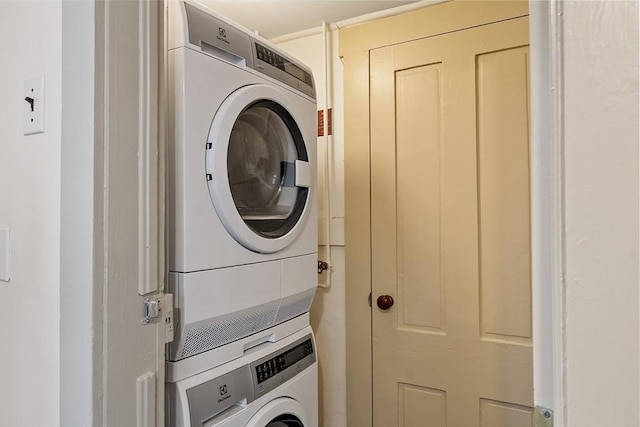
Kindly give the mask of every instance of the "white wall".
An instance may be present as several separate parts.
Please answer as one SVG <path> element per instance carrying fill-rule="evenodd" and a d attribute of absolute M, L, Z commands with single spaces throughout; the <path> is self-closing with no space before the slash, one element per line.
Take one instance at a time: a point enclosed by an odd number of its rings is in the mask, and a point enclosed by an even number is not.
<path fill-rule="evenodd" d="M 61 1 L 4 1 L 0 2 L 0 228 L 11 228 L 11 282 L 0 282 L 0 426 L 21 426 L 28 425 L 57 426 L 59 417 L 59 330 L 60 246 L 61 60 Z M 23 80 L 45 74 L 45 134 L 22 136 Z"/>
<path fill-rule="evenodd" d="M 639 423 L 639 332 L 638 222 L 639 218 L 638 85 L 638 4 L 634 2 L 602 1 L 563 1 L 564 104 L 566 263 L 566 354 L 566 401 L 567 427 L 638 427 Z"/>
<path fill-rule="evenodd" d="M 346 427 L 346 368 L 345 291 L 344 240 L 344 163 L 342 63 L 338 56 L 337 50 L 338 36 L 337 31 L 332 31 L 327 35 L 329 56 L 328 61 L 332 78 L 330 98 L 333 111 L 333 137 L 329 140 L 333 147 L 332 169 L 333 173 L 330 179 L 330 198 L 332 238 L 331 273 L 331 287 L 318 289 L 311 312 L 311 321 L 316 335 L 319 355 L 320 407 L 320 425 L 327 427 Z M 277 45 L 312 68 L 317 89 L 318 109 L 325 108 L 324 50 L 322 33 L 280 43 Z M 321 137 L 318 141 L 318 151 L 319 163 L 318 167 L 320 260 L 326 260 L 326 246 L 324 242 L 324 219 L 325 201 L 322 195 L 324 188 L 326 166 L 325 157 L 326 139 Z M 321 276 L 320 281 L 326 280 Z"/>

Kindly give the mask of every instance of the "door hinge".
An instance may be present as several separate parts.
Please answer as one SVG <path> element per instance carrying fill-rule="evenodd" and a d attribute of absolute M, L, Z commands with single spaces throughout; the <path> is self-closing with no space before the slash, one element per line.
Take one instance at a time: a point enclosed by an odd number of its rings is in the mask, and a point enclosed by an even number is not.
<path fill-rule="evenodd" d="M 554 421 L 553 415 L 553 411 L 549 409 L 539 406 L 534 407 L 533 422 L 533 427 L 553 427 Z"/>

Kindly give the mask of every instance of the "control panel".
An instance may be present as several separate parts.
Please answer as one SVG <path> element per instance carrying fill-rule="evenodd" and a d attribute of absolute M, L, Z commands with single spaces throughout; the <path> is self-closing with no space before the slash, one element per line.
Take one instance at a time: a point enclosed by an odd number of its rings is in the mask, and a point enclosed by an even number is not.
<path fill-rule="evenodd" d="M 259 41 L 252 38 L 252 47 L 254 55 L 253 62 L 253 68 L 260 72 L 278 80 L 283 83 L 315 99 L 316 96 L 315 91 L 313 77 L 309 70 L 297 63 L 293 60 L 286 57 L 269 47 Z"/>
<path fill-rule="evenodd" d="M 309 355 L 313 354 L 313 346 L 311 340 L 309 339 L 303 343 L 273 358 L 263 362 L 255 368 L 255 369 L 259 384 L 273 377 L 279 373 L 293 366 L 305 357 Z"/>
<path fill-rule="evenodd" d="M 276 354 L 258 360 L 252 363 L 251 367 L 254 383 L 256 398 L 280 385 L 313 364 L 316 360 L 313 342 L 310 335 L 290 345 Z"/>
<path fill-rule="evenodd" d="M 294 77 L 307 85 L 312 86 L 313 84 L 313 80 L 311 74 L 301 68 L 272 50 L 258 43 L 255 43 L 256 51 L 256 55 L 258 59 L 267 63 Z"/>

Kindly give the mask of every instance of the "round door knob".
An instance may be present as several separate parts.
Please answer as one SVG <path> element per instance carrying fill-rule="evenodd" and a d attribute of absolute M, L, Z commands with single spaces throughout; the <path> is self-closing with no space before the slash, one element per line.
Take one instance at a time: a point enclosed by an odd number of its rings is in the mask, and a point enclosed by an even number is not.
<path fill-rule="evenodd" d="M 392 296 L 388 295 L 382 295 L 378 297 L 376 302 L 378 307 L 382 310 L 387 310 L 393 306 L 394 302 L 394 300 Z"/>

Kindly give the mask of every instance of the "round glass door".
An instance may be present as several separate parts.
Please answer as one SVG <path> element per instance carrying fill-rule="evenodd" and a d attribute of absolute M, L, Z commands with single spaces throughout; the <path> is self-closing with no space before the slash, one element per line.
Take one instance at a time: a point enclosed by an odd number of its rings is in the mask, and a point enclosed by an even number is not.
<path fill-rule="evenodd" d="M 269 402 L 258 410 L 254 415 L 247 423 L 244 427 L 304 427 L 307 420 L 304 409 L 301 404 L 297 401 L 288 397 L 279 397 Z"/>
<path fill-rule="evenodd" d="M 300 419 L 293 415 L 286 414 L 278 417 L 270 422 L 264 427 L 304 427 Z"/>
<path fill-rule="evenodd" d="M 229 186 L 235 207 L 246 225 L 257 234 L 266 238 L 282 237 L 290 231 L 300 218 L 306 201 L 308 189 L 295 186 L 295 169 L 297 160 L 308 161 L 303 139 L 299 129 L 291 116 L 285 109 L 275 102 L 263 100 L 250 105 L 240 113 L 231 131 L 227 159 L 227 167 Z"/>
<path fill-rule="evenodd" d="M 251 85 L 239 89 L 226 99 L 218 110 L 210 128 L 206 152 L 206 169 L 207 183 L 215 210 L 226 229 L 239 243 L 251 250 L 263 253 L 272 253 L 283 249 L 295 239 L 307 215 L 307 207 L 315 171 L 309 160 L 309 152 L 293 108 L 288 107 L 289 99 L 273 87 L 264 85 Z"/>

